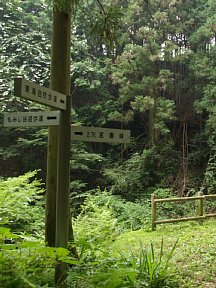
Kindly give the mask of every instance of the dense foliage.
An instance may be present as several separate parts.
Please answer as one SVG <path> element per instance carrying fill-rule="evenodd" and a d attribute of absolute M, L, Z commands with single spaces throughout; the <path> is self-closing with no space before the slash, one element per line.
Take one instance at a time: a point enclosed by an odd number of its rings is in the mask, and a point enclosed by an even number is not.
<path fill-rule="evenodd" d="M 39 237 L 43 236 L 44 208 L 44 202 L 42 198 L 44 193 L 41 182 L 35 178 L 36 172 L 30 172 L 26 174 L 18 177 L 9 178 L 6 180 L 1 180 L 0 183 L 0 224 L 5 226 L 11 229 L 15 232 L 24 233 L 34 235 Z"/>
<path fill-rule="evenodd" d="M 55 262 L 63 260 L 72 265 L 68 281 L 72 287 L 178 287 L 171 278 L 173 271 L 168 266 L 176 244 L 172 242 L 167 253 L 163 252 L 164 241 L 157 245 L 158 251 L 151 243 L 148 249 L 140 244 L 139 249 L 116 253 L 110 250 L 121 237 L 130 240 L 130 231 L 142 229 L 146 234 L 150 226 L 150 195 L 154 192 L 158 197 L 191 196 L 200 190 L 207 194 L 215 194 L 216 184 L 216 35 L 216 5 L 214 0 L 181 1 L 173 0 L 133 0 L 61 1 L 63 11 L 72 3 L 73 19 L 71 46 L 71 68 L 72 122 L 76 125 L 131 129 L 131 144 L 121 145 L 91 142 L 87 143 L 71 142 L 71 203 L 75 241 L 80 257 L 79 261 L 71 258 L 68 251 L 44 248 L 41 240 L 44 236 L 44 185 L 46 173 L 47 128 L 23 128 L 11 129 L 0 126 L 0 265 L 3 272 L 0 277 L 3 287 L 52 287 Z M 46 109 L 40 105 L 23 100 L 13 95 L 13 78 L 20 76 L 45 86 L 49 85 L 52 24 L 52 1 L 44 0 L 9 0 L 0 2 L 0 72 L 0 124 L 3 124 L 3 112 L 37 110 Z M 193 215 L 194 204 L 178 205 L 167 203 L 159 208 L 160 218 Z M 201 252 L 211 261 L 215 251 Z M 207 209 L 215 211 L 214 204 L 210 203 Z M 174 263 L 182 263 L 180 255 Z M 184 266 L 182 276 L 188 277 Z M 199 278 L 193 287 L 199 287 Z M 183 236 L 182 242 L 187 243 Z"/>
<path fill-rule="evenodd" d="M 97 187 L 110 187 L 115 194 L 121 194 L 126 198 L 132 200 L 143 196 L 144 191 L 156 186 L 173 188 L 179 195 L 188 195 L 202 186 L 205 192 L 214 194 L 215 184 L 215 67 L 215 5 L 213 1 L 198 0 L 195 4 L 192 0 L 185 3 L 178 1 L 151 1 L 140 3 L 136 1 L 117 1 L 114 8 L 103 1 L 98 1 L 96 7 L 94 1 L 81 2 L 73 9 L 72 62 L 72 73 L 71 77 L 73 104 L 72 122 L 87 125 L 132 129 L 132 143 L 126 146 L 89 143 L 87 144 L 76 143 L 72 145 L 72 159 L 71 164 L 73 181 L 72 188 L 73 196 Z M 49 79 L 51 25 L 51 5 L 46 1 L 36 1 L 3 1 L 0 8 L 1 14 L 1 51 L 3 56 L 1 60 L 2 73 L 1 86 L 1 111 L 22 111 L 42 109 L 39 105 L 30 103 L 13 96 L 13 78 L 19 75 L 47 86 Z M 8 176 L 19 175 L 30 170 L 42 169 L 41 176 L 45 178 L 46 146 L 47 137 L 45 129 L 18 129 L 14 131 L 0 128 L 1 140 L 0 149 L 1 175 Z M 117 24 L 113 29 L 113 46 L 104 39 L 105 29 L 98 24 L 99 18 L 106 16 L 105 25 Z M 121 21 L 115 22 L 118 17 Z"/>
<path fill-rule="evenodd" d="M 150 208 L 147 202 L 139 203 L 123 201 L 118 197 L 106 192 L 98 191 L 93 195 L 88 197 L 82 207 L 81 213 L 74 220 L 75 241 L 79 254 L 79 259 L 72 258 L 67 250 L 60 248 L 45 247 L 41 238 L 41 232 L 43 232 L 41 206 L 37 203 L 32 207 L 32 196 L 35 201 L 41 191 L 41 183 L 35 179 L 35 172 L 18 177 L 0 181 L 0 187 L 5 186 L 5 190 L 0 190 L 9 196 L 0 201 L 0 210 L 3 217 L 0 221 L 0 281 L 1 287 L 55 287 L 54 280 L 54 271 L 56 263 L 63 261 L 69 264 L 68 281 L 69 287 L 91 288 L 98 287 L 114 288 L 121 287 L 149 287 L 153 288 L 164 287 L 198 287 L 205 287 L 214 283 L 215 261 L 215 221 L 206 222 L 201 225 L 192 223 L 186 225 L 164 226 L 153 232 L 148 229 Z M 169 208 L 181 215 L 180 208 L 167 205 L 160 211 L 161 215 L 170 214 Z M 163 189 L 156 191 L 160 197 L 167 197 L 171 192 Z M 187 207 L 186 213 L 190 212 L 191 208 Z M 140 229 L 135 232 L 131 229 Z"/>

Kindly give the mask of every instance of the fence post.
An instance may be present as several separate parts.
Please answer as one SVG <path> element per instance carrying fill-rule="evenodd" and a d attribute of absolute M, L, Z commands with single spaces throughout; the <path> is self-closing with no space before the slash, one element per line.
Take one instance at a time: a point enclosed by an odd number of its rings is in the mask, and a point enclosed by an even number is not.
<path fill-rule="evenodd" d="M 155 200 L 156 198 L 155 194 L 152 194 L 151 197 L 151 218 L 152 226 L 152 230 L 156 230 L 156 222 L 155 224 L 156 218 L 156 204 Z"/>
<path fill-rule="evenodd" d="M 203 198 L 199 199 L 198 200 L 198 216 L 203 216 Z M 198 196 L 201 197 L 203 197 L 203 192 L 198 192 Z"/>

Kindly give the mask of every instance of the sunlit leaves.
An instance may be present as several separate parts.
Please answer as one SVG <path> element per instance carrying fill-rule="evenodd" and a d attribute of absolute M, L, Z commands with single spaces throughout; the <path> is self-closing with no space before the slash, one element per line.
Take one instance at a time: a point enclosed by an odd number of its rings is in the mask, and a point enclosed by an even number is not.
<path fill-rule="evenodd" d="M 154 99 L 150 96 L 144 96 L 146 97 L 140 96 L 136 96 L 134 100 L 134 101 L 131 102 L 131 105 L 134 110 L 139 110 L 137 111 L 143 112 L 148 110 L 154 108 L 155 103 Z"/>
<path fill-rule="evenodd" d="M 43 0 L 38 0 L 36 1 L 20 2 L 12 1 L 1 3 L 0 6 L 1 29 L 0 36 L 1 44 L 0 51 L 2 55 L 1 62 L 3 72 L 2 74 L 3 78 L 0 87 L 3 93 L 0 96 L 2 109 L 10 109 L 17 105 L 21 106 L 24 110 L 25 105 L 23 100 L 17 99 L 13 102 L 13 78 L 20 76 L 42 84 L 49 79 L 50 45 L 51 26 L 49 16 L 49 8 Z M 44 11 L 46 8 L 46 14 Z"/>
<path fill-rule="evenodd" d="M 95 34 L 97 38 L 99 43 L 104 43 L 109 46 L 113 46 L 116 41 L 117 43 L 117 33 L 119 29 L 121 21 L 122 13 L 119 8 L 113 5 L 109 6 L 104 6 L 100 5 L 100 7 L 99 11 L 95 10 L 95 20 L 91 25 L 92 33 L 94 33 Z"/>
<path fill-rule="evenodd" d="M 0 180 L 0 213 L 1 217 L 0 222 L 1 223 L 10 227 L 15 231 L 19 231 L 21 232 L 25 229 L 26 232 L 37 232 L 41 234 L 40 230 L 43 225 L 42 221 L 43 217 L 43 210 L 42 205 L 39 204 L 41 198 L 44 191 L 41 187 L 41 183 L 38 179 L 33 179 L 38 172 L 34 171 L 18 177 L 9 178 L 6 180 Z"/>

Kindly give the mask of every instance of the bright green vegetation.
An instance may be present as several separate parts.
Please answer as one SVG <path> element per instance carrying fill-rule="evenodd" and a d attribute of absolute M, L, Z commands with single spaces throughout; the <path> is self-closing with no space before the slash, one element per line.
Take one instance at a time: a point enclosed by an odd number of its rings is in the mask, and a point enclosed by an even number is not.
<path fill-rule="evenodd" d="M 146 232 L 142 230 L 125 232 L 117 237 L 114 242 L 100 240 L 95 247 L 94 252 L 86 243 L 79 247 L 85 249 L 85 256 L 81 257 L 80 261 L 76 261 L 69 258 L 64 250 L 56 252 L 54 248 L 44 248 L 41 243 L 30 241 L 25 241 L 18 245 L 1 245 L 1 282 L 2 287 L 39 287 L 53 287 L 53 274 L 57 256 L 65 261 L 74 265 L 69 271 L 68 278 L 71 287 L 108 287 L 112 288 L 119 287 L 208 287 L 215 287 L 216 260 L 215 249 L 216 234 L 215 221 L 207 221 L 203 225 L 195 224 L 196 223 L 177 225 L 166 225 L 158 229 L 157 232 Z M 99 255 L 92 255 L 96 250 Z M 10 238 L 15 236 L 7 234 Z M 86 233 L 84 227 L 82 233 Z M 94 244 L 93 238 L 90 244 Z M 163 256 L 161 251 L 163 246 Z M 0 233 L 4 232 L 1 228 Z"/>
<path fill-rule="evenodd" d="M 76 248 L 80 258 L 74 260 L 68 250 L 44 247 L 45 190 L 47 155 L 47 127 L 40 127 L 9 129 L 2 126 L 4 112 L 43 110 L 41 105 L 26 101 L 13 95 L 13 78 L 20 76 L 45 86 L 50 86 L 50 71 L 52 24 L 52 0 L 1 0 L 0 5 L 0 72 L 0 185 L 0 285 L 7 288 L 44 287 L 55 287 L 54 274 L 56 262 L 63 261 L 69 264 L 68 282 L 73 288 L 182 287 L 216 287 L 215 254 L 215 219 L 201 223 L 191 222 L 186 224 L 158 225 L 156 231 L 152 232 L 150 222 L 150 201 L 152 192 L 159 198 L 195 196 L 200 190 L 205 194 L 215 194 L 216 190 L 216 39 L 216 0 L 162 0 L 118 0 L 58 1 L 62 8 L 69 2 L 75 4 L 72 17 L 73 24 L 71 44 L 71 65 L 72 123 L 76 125 L 131 129 L 131 144 L 124 145 L 72 142 L 70 160 L 70 204 Z M 196 204 L 191 202 L 183 205 L 167 203 L 158 206 L 158 216 L 162 219 L 192 216 L 196 214 Z M 215 213 L 215 201 L 209 201 L 204 210 L 210 213 Z"/>
<path fill-rule="evenodd" d="M 6 180 L 0 180 L 0 223 L 8 227 L 15 232 L 29 234 L 41 237 L 43 236 L 44 216 L 43 214 L 44 210 L 43 206 L 44 204 L 43 198 L 44 190 L 41 186 L 41 182 L 34 177 L 38 172 L 34 171 L 18 177 L 9 178 Z"/>
<path fill-rule="evenodd" d="M 91 143 L 71 143 L 71 198 L 78 197 L 95 187 L 107 188 L 129 200 L 134 200 L 149 189 L 168 188 L 181 195 L 192 195 L 201 188 L 207 193 L 215 193 L 215 122 L 215 58 L 215 20 L 216 8 L 215 1 L 210 0 L 186 1 L 154 0 L 148 1 L 112 1 L 101 1 L 108 14 L 104 15 L 95 3 L 99 1 L 71 1 L 79 4 L 74 11 L 71 50 L 71 85 L 73 109 L 72 122 L 76 125 L 131 129 L 132 143 L 126 146 Z M 25 111 L 45 108 L 40 105 L 28 102 L 13 95 L 13 78 L 19 75 L 48 87 L 50 80 L 50 52 L 52 25 L 52 6 L 46 0 L 10 1 L 0 2 L 1 45 L 0 49 L 2 74 L 0 84 L 0 122 L 5 111 Z M 41 168 L 41 177 L 45 178 L 47 142 L 47 128 L 6 129 L 0 126 L 0 175 L 7 177 L 15 176 Z M 108 46 L 98 21 L 105 16 L 108 22 L 104 23 L 104 28 L 110 26 L 114 45 Z M 115 21 L 110 21 L 111 16 L 120 20 L 115 27 Z"/>
<path fill-rule="evenodd" d="M 216 235 L 216 226 L 215 220 L 210 220 L 201 225 L 195 222 L 191 222 L 186 224 L 164 225 L 159 226 L 155 232 L 146 232 L 142 230 L 136 231 L 128 232 L 119 236 L 113 244 L 112 251 L 116 249 L 123 251 L 126 255 L 130 255 L 131 250 L 139 255 L 139 243 L 141 242 L 144 247 L 148 246 L 151 241 L 158 250 L 160 250 L 161 240 L 163 237 L 165 249 L 165 254 L 169 253 L 175 243 L 176 239 L 178 239 L 177 245 L 169 264 L 170 271 L 174 270 L 173 278 L 176 280 L 180 287 L 215 287 L 216 275 L 216 251 L 215 247 Z M 171 287 L 179 287 L 175 285 Z"/>
<path fill-rule="evenodd" d="M 78 216 L 74 218 L 74 230 L 75 242 L 79 255 L 79 260 L 72 258 L 69 252 L 65 249 L 45 247 L 43 237 L 43 222 L 44 208 L 41 184 L 39 180 L 34 180 L 36 172 L 0 181 L 1 193 L 0 210 L 1 214 L 0 225 L 0 265 L 1 269 L 0 278 L 1 287 L 23 287 L 55 287 L 54 280 L 54 272 L 57 261 L 64 261 L 69 264 L 68 281 L 69 287 L 86 288 L 103 287 L 108 288 L 175 287 L 214 287 L 216 270 L 216 252 L 215 248 L 216 236 L 216 224 L 214 219 L 202 223 L 192 222 L 186 224 L 164 225 L 158 225 L 156 232 L 150 230 L 150 208 L 148 202 L 138 203 L 129 202 L 103 191 L 97 191 L 93 194 L 88 196 L 82 207 Z M 167 209 L 160 211 L 161 215 L 167 217 Z M 189 211 L 191 207 L 186 207 L 185 214 Z"/>
<path fill-rule="evenodd" d="M 215 259 L 216 252 L 215 247 L 216 233 L 215 220 L 211 220 L 207 221 L 202 224 L 193 221 L 185 224 L 165 225 L 158 225 L 157 230 L 153 232 L 149 230 L 148 219 L 148 205 L 135 204 L 134 213 L 129 202 L 119 205 L 117 197 L 112 203 L 113 196 L 102 195 L 98 196 L 90 196 L 84 207 L 84 212 L 76 221 L 74 227 L 78 246 L 84 259 L 88 259 L 87 271 L 95 271 L 96 275 L 86 277 L 86 270 L 83 271 L 84 282 L 89 280 L 95 281 L 93 286 L 88 282 L 87 286 L 82 287 L 215 287 Z M 144 252 L 151 258 L 151 267 L 158 279 L 160 279 L 157 284 L 151 283 L 145 279 L 145 273 L 140 273 L 144 265 L 141 265 Z M 142 223 L 139 230 L 133 231 L 127 225 L 126 219 L 130 220 L 138 225 L 138 220 Z M 124 282 L 124 280 L 134 276 L 133 286 L 129 281 Z M 155 256 L 154 262 L 151 253 L 151 244 L 153 248 Z M 168 263 L 168 270 L 165 269 L 167 260 L 172 255 Z M 101 205 L 103 197 L 108 201 Z M 160 211 L 163 216 L 167 215 L 166 212 Z M 97 281 L 101 281 L 98 286 L 94 286 Z M 104 286 L 102 284 L 105 279 L 107 284 Z M 160 256 L 163 254 L 162 260 L 160 263 Z M 163 247 L 164 254 L 160 251 Z M 190 207 L 184 212 L 190 211 Z M 89 264 L 93 261 L 93 267 Z M 166 281 L 163 283 L 163 275 Z M 120 282 L 122 286 L 118 286 Z"/>

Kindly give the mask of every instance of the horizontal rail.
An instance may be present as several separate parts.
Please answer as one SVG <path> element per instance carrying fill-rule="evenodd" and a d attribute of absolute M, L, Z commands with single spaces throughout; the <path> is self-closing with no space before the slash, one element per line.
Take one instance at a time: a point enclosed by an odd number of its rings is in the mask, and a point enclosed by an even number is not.
<path fill-rule="evenodd" d="M 210 199 L 216 199 L 216 195 L 204 195 L 205 198 Z"/>
<path fill-rule="evenodd" d="M 155 230 L 157 224 L 171 223 L 180 222 L 184 222 L 192 220 L 199 220 L 208 218 L 212 217 L 216 217 L 216 213 L 208 214 L 203 215 L 204 201 L 206 199 L 216 199 L 216 194 L 212 195 L 203 195 L 203 193 L 202 192 L 198 192 L 198 196 L 188 197 L 180 197 L 172 198 L 158 199 L 157 200 L 156 195 L 152 194 L 151 199 L 151 207 L 152 221 L 151 219 L 152 225 L 152 230 Z M 194 200 L 198 200 L 197 203 L 197 211 L 198 215 L 197 216 L 189 217 L 185 217 L 173 219 L 171 219 L 157 220 L 157 214 L 156 210 L 157 206 L 157 203 L 174 202 L 181 202 L 192 201 Z"/>
<path fill-rule="evenodd" d="M 198 220 L 203 219 L 207 216 L 195 216 L 195 217 L 179 218 L 174 219 L 158 220 L 153 222 L 156 224 L 170 223 L 179 222 L 183 222 L 191 220 Z"/>
<path fill-rule="evenodd" d="M 183 197 L 171 198 L 157 199 L 153 200 L 158 203 L 161 202 L 159 203 L 166 202 L 180 202 L 184 201 L 193 200 L 203 199 L 206 197 L 204 196 L 195 196 L 193 197 Z"/>
<path fill-rule="evenodd" d="M 216 217 L 216 216 L 215 212 L 214 214 L 207 214 L 204 216 L 209 218 L 212 217 Z"/>

